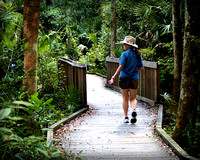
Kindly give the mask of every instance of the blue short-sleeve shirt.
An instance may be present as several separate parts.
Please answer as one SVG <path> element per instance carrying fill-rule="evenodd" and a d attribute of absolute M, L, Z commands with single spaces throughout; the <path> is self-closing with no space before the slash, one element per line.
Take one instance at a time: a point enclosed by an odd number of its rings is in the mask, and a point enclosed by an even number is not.
<path fill-rule="evenodd" d="M 139 80 L 138 69 L 139 67 L 143 67 L 142 56 L 140 61 L 137 59 L 135 51 L 131 49 L 128 50 L 123 52 L 120 57 L 119 62 L 119 64 L 124 66 L 120 73 L 120 77 L 124 77 L 136 80 Z"/>

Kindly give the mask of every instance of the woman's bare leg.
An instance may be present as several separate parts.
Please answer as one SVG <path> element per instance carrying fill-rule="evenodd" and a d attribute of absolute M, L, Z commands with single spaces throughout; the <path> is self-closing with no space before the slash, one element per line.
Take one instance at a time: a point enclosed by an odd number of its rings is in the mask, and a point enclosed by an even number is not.
<path fill-rule="evenodd" d="M 130 96 L 129 94 L 130 104 L 132 109 L 135 110 L 137 106 L 136 93 L 137 95 L 137 89 L 129 89 Z"/>
<path fill-rule="evenodd" d="M 125 117 L 128 117 L 128 113 L 129 103 L 129 92 L 128 91 L 130 90 L 126 89 L 121 89 L 123 101 L 122 105 L 123 107 Z"/>

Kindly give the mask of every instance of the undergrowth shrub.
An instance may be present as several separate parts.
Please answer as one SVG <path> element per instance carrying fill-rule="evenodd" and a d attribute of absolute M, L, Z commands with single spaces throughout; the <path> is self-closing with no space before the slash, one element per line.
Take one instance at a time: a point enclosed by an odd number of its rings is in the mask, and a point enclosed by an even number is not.
<path fill-rule="evenodd" d="M 66 159 L 70 155 L 63 150 L 64 149 L 54 147 L 52 141 L 48 146 L 45 136 L 43 136 L 44 132 L 49 129 L 45 128 L 42 128 L 47 126 L 50 120 L 52 123 L 52 120 L 58 120 L 62 115 L 61 111 L 56 111 L 55 106 L 51 105 L 52 99 L 50 99 L 45 102 L 41 99 L 37 98 L 38 93 L 31 96 L 31 102 L 21 101 L 14 101 L 10 103 L 6 102 L 0 105 L 1 109 L 0 110 L 0 146 L 1 144 L 0 151 L 1 159 L 37 159 L 41 160 L 46 159 Z"/>
<path fill-rule="evenodd" d="M 13 100 L 18 96 L 21 94 L 21 89 L 24 72 L 23 69 L 23 62 L 24 58 L 23 53 L 24 50 L 22 45 L 20 44 L 24 41 L 18 41 L 20 42 L 10 40 L 6 37 L 4 37 L 4 41 L 1 43 L 0 50 L 1 55 L 0 56 L 0 74 L 1 72 L 0 79 L 0 87 L 1 91 L 0 96 L 3 100 L 9 100 L 7 101 Z"/>
<path fill-rule="evenodd" d="M 150 47 L 148 48 L 141 49 L 139 50 L 143 59 L 147 61 L 156 61 L 155 56 L 156 54 L 154 49 L 151 49 Z"/>
<path fill-rule="evenodd" d="M 49 88 L 43 88 L 39 90 L 40 95 L 39 96 L 44 98 L 45 99 L 53 98 L 55 100 L 51 103 L 55 105 L 57 110 L 62 110 L 62 111 L 66 116 L 80 109 L 81 109 L 80 100 L 80 89 L 77 88 L 73 86 L 69 86 L 66 88 L 61 87 L 51 88 L 51 92 L 48 91 L 50 91 Z"/>
<path fill-rule="evenodd" d="M 174 72 L 174 57 L 166 56 L 163 59 L 159 58 L 158 57 L 158 62 L 160 69 L 160 83 L 161 93 L 168 93 L 168 94 L 172 93 L 173 84 Z"/>

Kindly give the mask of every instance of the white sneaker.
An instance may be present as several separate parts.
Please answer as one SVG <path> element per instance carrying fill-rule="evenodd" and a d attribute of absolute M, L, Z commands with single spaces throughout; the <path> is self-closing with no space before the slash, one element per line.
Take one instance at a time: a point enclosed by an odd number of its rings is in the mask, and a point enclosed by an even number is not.
<path fill-rule="evenodd" d="M 126 117 L 125 116 L 124 123 L 129 123 L 129 119 L 130 118 Z"/>

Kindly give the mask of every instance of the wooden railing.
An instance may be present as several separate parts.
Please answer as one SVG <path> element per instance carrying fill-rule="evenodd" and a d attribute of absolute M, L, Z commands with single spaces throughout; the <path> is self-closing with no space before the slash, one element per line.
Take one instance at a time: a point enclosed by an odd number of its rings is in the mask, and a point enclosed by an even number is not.
<path fill-rule="evenodd" d="M 79 63 L 72 60 L 67 59 L 67 57 L 61 57 L 58 62 L 59 74 L 59 78 L 61 82 L 61 84 L 60 85 L 64 87 L 73 86 L 80 89 L 81 91 L 80 96 L 81 106 L 83 107 L 87 107 L 87 95 L 86 78 L 86 71 L 87 67 L 86 64 Z"/>
<path fill-rule="evenodd" d="M 160 92 L 160 70 L 157 62 L 143 61 L 144 66 L 144 70 L 143 71 L 139 71 L 139 75 L 140 79 L 139 82 L 139 86 L 137 95 L 137 99 L 139 99 L 149 103 L 153 105 L 157 102 L 159 102 Z M 106 58 L 107 64 L 107 81 L 111 79 L 119 65 L 119 58 L 114 58 L 108 57 Z M 118 83 L 119 79 L 119 77 L 116 77 L 114 82 L 113 86 L 107 84 L 107 86 L 112 87 L 116 88 L 114 89 L 119 89 Z"/>

